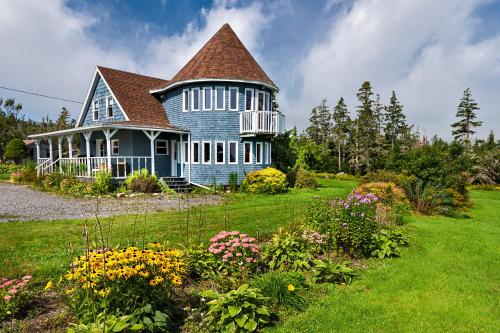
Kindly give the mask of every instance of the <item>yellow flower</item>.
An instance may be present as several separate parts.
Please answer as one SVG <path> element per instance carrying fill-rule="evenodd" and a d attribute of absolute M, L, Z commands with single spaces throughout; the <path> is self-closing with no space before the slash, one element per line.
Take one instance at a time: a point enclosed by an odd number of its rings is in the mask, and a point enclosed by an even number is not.
<path fill-rule="evenodd" d="M 103 289 L 98 291 L 98 295 L 102 297 L 106 297 L 110 292 L 110 290 L 108 289 Z"/>
<path fill-rule="evenodd" d="M 51 280 L 49 280 L 44 289 L 45 290 L 51 289 L 53 286 L 53 284 Z"/>
<path fill-rule="evenodd" d="M 66 292 L 64 293 L 68 294 L 72 294 L 75 290 L 72 288 L 70 288 L 64 291 Z"/>
<path fill-rule="evenodd" d="M 287 287 L 288 291 L 292 292 L 293 291 L 295 290 L 295 287 L 291 284 L 290 283 Z"/>

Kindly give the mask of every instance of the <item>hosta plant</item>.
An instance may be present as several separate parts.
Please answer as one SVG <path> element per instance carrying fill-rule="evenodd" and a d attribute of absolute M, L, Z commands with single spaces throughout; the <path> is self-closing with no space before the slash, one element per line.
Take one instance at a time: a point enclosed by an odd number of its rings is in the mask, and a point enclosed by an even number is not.
<path fill-rule="evenodd" d="M 313 257 L 309 252 L 309 244 L 302 236 L 292 232 L 286 231 L 282 229 L 278 229 L 278 230 L 270 241 L 266 245 L 263 250 L 263 260 L 271 270 L 285 270 L 304 271 L 310 269 Z"/>
<path fill-rule="evenodd" d="M 353 278 L 356 274 L 353 269 L 344 264 L 340 264 L 329 260 L 315 260 L 315 266 L 313 275 L 312 280 L 316 283 L 333 283 L 350 284 Z"/>
<path fill-rule="evenodd" d="M 372 241 L 370 247 L 371 252 L 371 256 L 381 258 L 399 256 L 400 254 L 400 247 L 410 245 L 407 239 L 400 231 L 394 230 L 389 230 L 383 229 L 378 233 L 373 235 Z"/>
<path fill-rule="evenodd" d="M 249 284 L 244 284 L 236 290 L 232 290 L 224 294 L 220 294 L 212 290 L 203 291 L 201 296 L 212 300 L 208 302 L 209 309 L 205 318 L 211 332 L 253 332 L 269 323 L 270 319 L 270 314 L 268 308 L 264 305 L 268 298 L 261 295 L 258 289 L 249 288 Z"/>

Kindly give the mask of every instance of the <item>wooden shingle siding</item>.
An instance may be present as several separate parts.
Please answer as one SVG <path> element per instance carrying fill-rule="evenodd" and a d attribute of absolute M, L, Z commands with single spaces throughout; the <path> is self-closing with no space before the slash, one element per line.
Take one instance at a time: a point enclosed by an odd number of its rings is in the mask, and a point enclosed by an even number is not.
<path fill-rule="evenodd" d="M 88 126 L 110 122 L 126 121 L 126 120 L 118 105 L 113 98 L 113 118 L 106 118 L 106 98 L 112 95 L 103 80 L 99 77 L 95 88 L 91 95 L 89 106 L 87 108 L 83 117 L 83 126 Z M 98 100 L 99 104 L 99 117 L 97 121 L 93 121 L 93 112 L 94 100 Z"/>

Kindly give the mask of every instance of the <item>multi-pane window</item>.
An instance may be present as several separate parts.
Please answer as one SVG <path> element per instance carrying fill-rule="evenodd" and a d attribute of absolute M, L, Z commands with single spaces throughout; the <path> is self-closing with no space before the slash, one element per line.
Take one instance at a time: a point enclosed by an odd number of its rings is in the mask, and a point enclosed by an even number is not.
<path fill-rule="evenodd" d="M 111 154 L 114 155 L 119 155 L 119 140 L 117 139 L 113 140 L 111 140 Z"/>
<path fill-rule="evenodd" d="M 106 99 L 106 117 L 108 118 L 112 118 L 113 116 L 113 100 L 112 96 L 108 96 Z"/>
<path fill-rule="evenodd" d="M 199 163 L 200 159 L 200 155 L 199 157 L 200 151 L 200 146 L 199 142 L 192 142 L 192 157 L 191 161 L 196 164 Z"/>
<path fill-rule="evenodd" d="M 231 164 L 237 164 L 238 158 L 237 159 L 238 149 L 237 151 L 238 146 L 237 145 L 238 143 L 234 141 L 235 142 L 229 142 L 229 158 L 228 163 Z"/>
<path fill-rule="evenodd" d="M 212 108 L 212 88 L 210 87 L 205 87 L 207 88 L 203 88 L 203 109 L 206 110 L 211 110 Z"/>
<path fill-rule="evenodd" d="M 252 162 L 252 143 L 250 142 L 245 142 L 244 145 L 244 163 L 247 164 L 251 164 Z"/>
<path fill-rule="evenodd" d="M 224 110 L 225 108 L 225 88 L 223 87 L 216 87 L 215 90 L 215 109 L 218 110 Z"/>
<path fill-rule="evenodd" d="M 203 152 L 202 153 L 203 159 L 202 163 L 205 164 L 210 164 L 211 162 L 211 142 L 203 142 L 202 148 Z"/>
<path fill-rule="evenodd" d="M 256 143 L 256 164 L 262 164 L 263 150 L 263 144 L 261 142 L 257 142 L 259 143 Z"/>
<path fill-rule="evenodd" d="M 221 164 L 225 163 L 225 146 L 224 142 L 217 142 L 215 143 L 216 147 L 216 162 L 217 164 Z"/>
<path fill-rule="evenodd" d="M 187 112 L 189 109 L 189 91 L 188 89 L 184 89 L 183 92 L 183 112 Z"/>
<path fill-rule="evenodd" d="M 183 150 L 184 162 L 187 163 L 189 162 L 189 144 L 188 142 L 184 142 L 183 145 L 184 145 Z"/>
<path fill-rule="evenodd" d="M 245 89 L 245 110 L 247 111 L 251 111 L 253 110 L 254 96 L 254 90 L 252 89 Z"/>
<path fill-rule="evenodd" d="M 168 153 L 168 149 L 167 140 L 156 140 L 155 145 L 156 143 L 156 149 L 155 147 L 156 153 L 156 155 L 167 155 Z"/>
<path fill-rule="evenodd" d="M 265 101 L 265 110 L 267 111 L 271 111 L 270 108 L 270 95 L 267 91 L 265 95 L 266 96 Z"/>
<path fill-rule="evenodd" d="M 237 111 L 238 109 L 238 88 L 236 87 L 230 87 L 229 90 L 229 110 L 232 111 Z"/>
<path fill-rule="evenodd" d="M 192 91 L 192 110 L 194 111 L 198 111 L 200 107 L 200 92 L 199 88 L 194 88 Z"/>
<path fill-rule="evenodd" d="M 98 120 L 99 116 L 99 102 L 98 100 L 94 100 L 93 103 L 93 119 L 94 121 Z"/>
<path fill-rule="evenodd" d="M 264 105 L 265 93 L 263 91 L 259 91 L 257 95 L 257 110 L 259 111 L 263 111 L 264 109 Z"/>

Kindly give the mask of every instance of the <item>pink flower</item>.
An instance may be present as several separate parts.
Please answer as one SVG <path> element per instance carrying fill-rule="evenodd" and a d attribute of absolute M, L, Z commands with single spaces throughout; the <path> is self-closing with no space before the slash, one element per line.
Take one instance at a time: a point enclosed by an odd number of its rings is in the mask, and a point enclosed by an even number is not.
<path fill-rule="evenodd" d="M 241 257 L 242 255 L 242 253 L 237 253 L 236 255 L 237 257 Z"/>
<path fill-rule="evenodd" d="M 32 279 L 32 276 L 31 275 L 27 275 L 23 277 L 22 280 L 24 281 L 28 281 Z"/>
<path fill-rule="evenodd" d="M 17 284 L 16 287 L 17 288 L 21 288 L 25 286 L 25 283 L 23 282 L 21 282 Z"/>
<path fill-rule="evenodd" d="M 17 292 L 17 289 L 13 288 L 9 290 L 8 293 L 13 295 L 14 294 L 18 293 Z"/>
<path fill-rule="evenodd" d="M 245 259 L 247 263 L 249 263 L 253 261 L 253 259 L 251 258 L 247 258 Z"/>
<path fill-rule="evenodd" d="M 6 301 L 10 301 L 12 298 L 13 297 L 9 295 L 5 295 L 7 296 L 4 296 L 4 298 Z"/>

